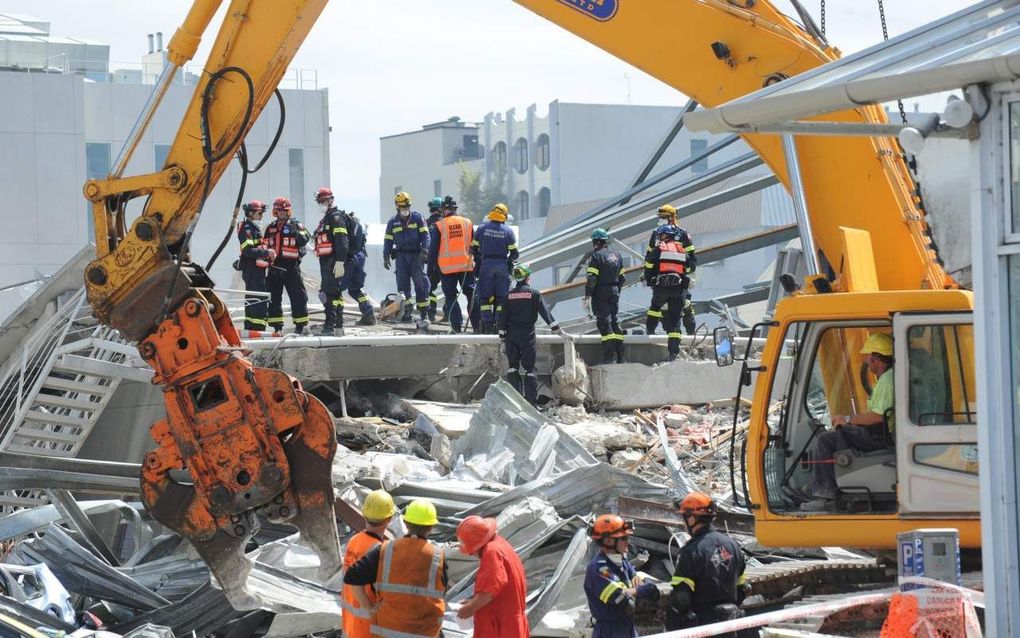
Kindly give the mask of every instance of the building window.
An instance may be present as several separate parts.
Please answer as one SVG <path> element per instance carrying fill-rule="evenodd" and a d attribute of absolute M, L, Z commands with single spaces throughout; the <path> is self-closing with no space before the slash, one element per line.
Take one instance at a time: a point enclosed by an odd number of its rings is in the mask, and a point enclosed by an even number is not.
<path fill-rule="evenodd" d="M 707 140 L 701 139 L 690 139 L 690 156 L 693 157 L 704 152 L 707 147 Z M 702 173 L 708 171 L 708 158 L 706 157 L 694 163 L 691 168 L 692 173 Z"/>
<path fill-rule="evenodd" d="M 524 138 L 519 138 L 514 145 L 514 163 L 517 173 L 522 174 L 527 171 L 529 162 L 528 149 L 528 141 Z"/>
<path fill-rule="evenodd" d="M 544 187 L 539 190 L 538 197 L 538 217 L 543 218 L 547 217 L 551 206 L 551 192 L 548 187 Z"/>
<path fill-rule="evenodd" d="M 535 166 L 541 170 L 547 170 L 550 164 L 550 142 L 548 134 L 541 134 L 536 141 L 535 152 Z"/>
<path fill-rule="evenodd" d="M 521 190 L 515 197 L 515 207 L 518 219 L 522 220 L 529 219 L 529 194 L 525 191 Z"/>
<path fill-rule="evenodd" d="M 289 187 L 290 191 L 289 195 L 292 205 L 294 215 L 303 215 L 303 206 L 305 194 L 305 185 L 303 149 L 297 148 L 293 148 L 289 150 Z"/>
<path fill-rule="evenodd" d="M 108 176 L 112 165 L 111 156 L 111 143 L 86 143 L 85 147 L 86 153 L 86 163 L 87 179 L 102 179 Z"/>
<path fill-rule="evenodd" d="M 154 144 L 154 171 L 161 171 L 165 165 L 168 154 L 170 149 L 170 145 L 162 144 Z"/>
<path fill-rule="evenodd" d="M 482 148 L 478 142 L 478 135 L 464 135 L 462 138 L 462 146 L 458 154 L 457 160 L 467 160 L 480 159 L 483 157 Z"/>
<path fill-rule="evenodd" d="M 442 180 L 434 180 L 434 197 L 442 197 Z"/>
<path fill-rule="evenodd" d="M 493 153 L 493 164 L 492 168 L 495 173 L 499 173 L 506 170 L 507 164 L 507 147 L 505 142 L 500 141 L 494 146 Z"/>

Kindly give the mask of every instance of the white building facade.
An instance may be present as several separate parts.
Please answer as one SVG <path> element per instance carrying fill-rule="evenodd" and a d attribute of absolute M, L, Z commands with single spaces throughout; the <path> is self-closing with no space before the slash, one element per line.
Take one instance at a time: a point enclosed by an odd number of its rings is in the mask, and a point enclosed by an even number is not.
<path fill-rule="evenodd" d="M 90 60 L 88 72 L 81 71 L 69 56 L 65 67 L 42 69 L 21 63 L 0 68 L 0 94 L 5 96 L 4 117 L 0 118 L 0 190 L 6 201 L 7 227 L 0 240 L 0 307 L 12 309 L 34 288 L 14 286 L 50 275 L 88 242 L 94 241 L 90 207 L 81 193 L 86 179 L 105 177 L 152 89 L 140 75 L 110 69 L 108 60 Z M 313 196 L 315 188 L 329 184 L 328 95 L 324 90 L 283 90 L 287 119 L 279 145 L 263 169 L 248 178 L 244 200 L 259 199 L 269 202 L 278 195 L 291 198 L 296 216 L 314 224 L 318 215 Z M 129 163 L 126 174 L 143 174 L 161 169 L 195 87 L 176 83 L 170 90 Z M 220 180 L 209 198 L 192 241 L 192 258 L 204 264 L 227 231 L 240 180 L 240 171 L 235 162 Z M 246 141 L 252 164 L 264 155 L 275 133 L 280 112 L 273 100 L 250 131 Z M 236 256 L 237 240 L 233 238 L 211 272 L 220 287 L 239 287 L 230 264 Z M 22 50 L 21 60 L 45 59 L 41 52 L 33 58 Z M 129 210 L 137 215 L 144 200 L 138 199 Z M 42 39 L 36 43 L 45 53 L 52 44 Z M 36 30 L 45 30 L 46 23 L 35 20 Z M 0 310 L 0 320 L 10 311 Z"/>

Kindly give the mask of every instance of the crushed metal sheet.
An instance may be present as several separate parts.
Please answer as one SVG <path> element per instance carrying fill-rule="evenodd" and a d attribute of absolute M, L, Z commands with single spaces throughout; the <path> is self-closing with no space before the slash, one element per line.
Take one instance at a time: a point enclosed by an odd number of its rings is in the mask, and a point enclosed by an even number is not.
<path fill-rule="evenodd" d="M 207 583 L 183 600 L 142 614 L 128 621 L 112 626 L 110 630 L 119 633 L 127 633 L 148 624 L 152 624 L 170 627 L 176 636 L 190 636 L 193 632 L 198 636 L 205 636 L 228 625 L 232 621 L 250 613 L 262 613 L 261 611 L 251 612 L 241 612 L 233 609 L 222 592 L 212 586 L 211 581 Z"/>
<path fill-rule="evenodd" d="M 44 531 L 51 524 L 62 520 L 62 516 L 53 504 L 27 509 L 19 510 L 0 519 L 0 542 L 22 537 L 34 533 Z M 138 502 L 130 504 L 120 500 L 92 500 L 78 503 L 85 513 L 91 515 L 100 515 L 119 511 L 123 512 L 130 511 L 132 518 L 137 516 L 138 511 L 143 510 L 142 504 Z"/>
<path fill-rule="evenodd" d="M 531 594 L 527 597 L 527 616 L 530 623 L 536 623 L 542 619 L 546 613 L 552 609 L 566 584 L 567 579 L 577 571 L 587 558 L 590 541 L 588 530 L 582 527 L 575 532 L 573 537 L 554 573 L 538 591 Z"/>
<path fill-rule="evenodd" d="M 458 438 L 468 431 L 471 426 L 471 421 L 479 406 L 471 405 L 404 399 L 401 404 L 417 417 L 416 424 L 423 420 L 436 431 L 452 439 Z"/>
<path fill-rule="evenodd" d="M 174 554 L 134 566 L 120 567 L 117 570 L 159 595 L 173 602 L 182 600 L 209 580 L 209 571 L 205 563 L 196 557 L 179 554 Z"/>
<path fill-rule="evenodd" d="M 479 454 L 492 458 L 504 450 L 512 451 L 514 473 L 526 482 L 542 477 L 596 464 L 597 460 L 572 437 L 565 433 L 560 427 L 529 404 L 505 381 L 501 379 L 489 387 L 473 418 L 468 432 L 452 443 L 452 456 L 468 459 Z M 502 482 L 509 485 L 519 484 L 512 475 L 503 477 Z"/>

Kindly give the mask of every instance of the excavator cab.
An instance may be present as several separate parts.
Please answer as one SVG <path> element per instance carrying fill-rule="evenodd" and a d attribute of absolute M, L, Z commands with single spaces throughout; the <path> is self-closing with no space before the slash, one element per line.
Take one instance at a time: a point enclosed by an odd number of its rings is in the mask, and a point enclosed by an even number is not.
<path fill-rule="evenodd" d="M 767 545 L 837 545 L 876 548 L 894 547 L 897 531 L 943 525 L 948 512 L 958 521 L 964 545 L 979 546 L 977 487 L 978 476 L 975 377 L 970 293 L 959 291 L 899 291 L 895 292 L 839 293 L 795 296 L 781 302 L 759 367 L 746 364 L 742 382 L 749 385 L 752 371 L 758 373 L 744 464 L 750 507 L 756 516 L 758 538 Z M 833 428 L 833 416 L 866 412 L 876 378 L 868 372 L 861 349 L 868 337 L 879 332 L 893 337 L 894 405 L 882 414 L 883 423 L 872 426 L 872 441 L 861 447 L 839 437 L 832 460 L 822 459 L 817 452 L 819 436 Z M 836 497 L 826 509 L 803 508 L 811 500 L 816 473 L 822 463 L 832 464 L 837 484 Z"/>

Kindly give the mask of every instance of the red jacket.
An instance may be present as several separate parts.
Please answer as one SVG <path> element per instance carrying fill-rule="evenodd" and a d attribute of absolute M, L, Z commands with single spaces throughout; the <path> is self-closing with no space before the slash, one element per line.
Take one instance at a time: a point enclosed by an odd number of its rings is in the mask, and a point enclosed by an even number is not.
<path fill-rule="evenodd" d="M 505 539 L 497 535 L 482 548 L 480 555 L 480 565 L 474 588 L 476 594 L 483 592 L 491 594 L 494 598 L 492 602 L 478 610 L 474 616 L 474 638 L 528 638 L 530 631 L 525 612 L 526 580 L 523 564 L 513 548 Z"/>

